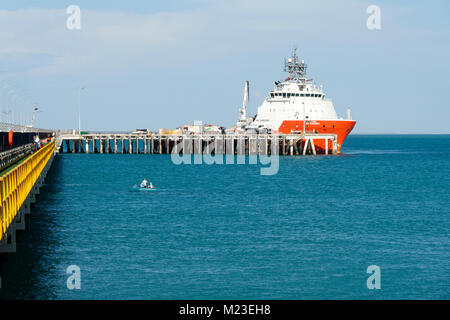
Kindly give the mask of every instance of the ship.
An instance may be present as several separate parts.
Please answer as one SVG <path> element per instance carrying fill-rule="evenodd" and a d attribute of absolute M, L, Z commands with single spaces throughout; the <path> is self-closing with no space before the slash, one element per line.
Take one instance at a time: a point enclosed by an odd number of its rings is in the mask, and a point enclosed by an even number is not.
<path fill-rule="evenodd" d="M 327 98 L 322 85 L 318 86 L 313 83 L 311 79 L 307 79 L 306 72 L 307 66 L 304 60 L 299 60 L 294 46 L 291 58 L 285 59 L 284 70 L 289 75 L 284 81 L 275 81 L 275 86 L 258 108 L 256 116 L 249 118 L 246 114 L 246 107 L 249 95 L 249 85 L 247 80 L 245 84 L 243 104 L 240 110 L 240 115 L 236 125 L 236 132 L 284 134 L 300 134 L 304 133 L 335 134 L 337 138 L 337 149 L 339 153 L 345 139 L 357 123 L 352 119 L 350 107 L 347 111 L 346 119 L 339 118 L 336 112 L 331 99 Z M 315 141 L 316 149 L 325 151 L 325 142 L 322 138 Z"/>

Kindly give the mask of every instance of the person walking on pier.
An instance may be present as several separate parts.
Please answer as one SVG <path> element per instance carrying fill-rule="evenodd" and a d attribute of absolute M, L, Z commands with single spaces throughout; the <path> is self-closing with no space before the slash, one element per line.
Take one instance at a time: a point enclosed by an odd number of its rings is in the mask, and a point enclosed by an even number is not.
<path fill-rule="evenodd" d="M 40 148 L 40 142 L 39 135 L 36 135 L 34 141 L 36 149 L 37 150 L 41 149 Z"/>

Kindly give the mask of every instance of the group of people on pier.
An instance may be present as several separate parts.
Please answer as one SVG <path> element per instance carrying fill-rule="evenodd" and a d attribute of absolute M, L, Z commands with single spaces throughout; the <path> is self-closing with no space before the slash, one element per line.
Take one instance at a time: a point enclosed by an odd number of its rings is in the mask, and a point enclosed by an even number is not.
<path fill-rule="evenodd" d="M 35 145 L 36 150 L 38 150 L 44 145 L 49 142 L 54 141 L 56 137 L 56 134 L 53 132 L 51 137 L 48 137 L 44 139 L 41 141 L 38 133 L 36 136 L 35 135 L 33 141 Z"/>

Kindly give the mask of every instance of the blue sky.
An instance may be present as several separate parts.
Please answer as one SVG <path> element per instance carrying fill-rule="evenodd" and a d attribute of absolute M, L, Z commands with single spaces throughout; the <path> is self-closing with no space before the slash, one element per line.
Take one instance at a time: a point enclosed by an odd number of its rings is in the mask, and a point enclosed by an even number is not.
<path fill-rule="evenodd" d="M 282 70 L 284 57 L 290 55 L 293 45 L 297 46 L 299 55 L 307 61 L 309 75 L 318 84 L 323 84 L 325 92 L 333 101 L 338 114 L 344 117 L 346 108 L 351 106 L 353 118 L 357 120 L 355 133 L 450 133 L 450 110 L 446 95 L 448 82 L 450 49 L 450 23 L 447 17 L 450 7 L 446 1 L 334 1 L 330 0 L 314 1 L 287 0 L 215 1 L 197 0 L 185 1 L 25 1 L 0 1 L 0 107 L 3 121 L 10 109 L 9 118 L 26 123 L 30 121 L 32 104 L 37 103 L 42 110 L 37 117 L 36 126 L 65 129 L 77 127 L 77 86 L 86 87 L 81 97 L 82 128 L 92 130 L 131 130 L 135 128 L 173 128 L 196 120 L 228 126 L 233 125 L 237 118 L 245 80 L 249 80 L 251 90 L 249 112 L 253 115 L 275 81 L 286 77 Z M 381 7 L 381 30 L 368 30 L 366 9 L 371 3 Z M 66 8 L 73 3 L 81 8 L 81 30 L 68 30 Z"/>

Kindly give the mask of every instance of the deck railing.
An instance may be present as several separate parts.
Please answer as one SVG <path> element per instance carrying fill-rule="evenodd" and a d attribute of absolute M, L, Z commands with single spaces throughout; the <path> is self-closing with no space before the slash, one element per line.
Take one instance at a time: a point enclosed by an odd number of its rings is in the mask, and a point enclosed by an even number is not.
<path fill-rule="evenodd" d="M 0 152 L 0 171 L 2 171 L 13 163 L 32 152 L 34 145 L 31 143 L 25 145 L 14 148 L 6 151 Z"/>

